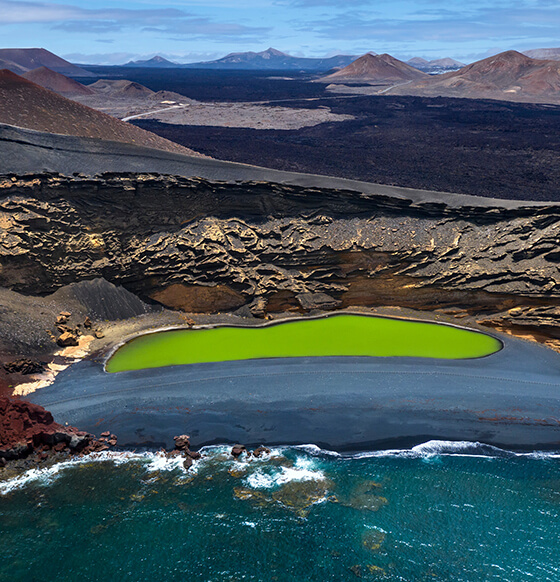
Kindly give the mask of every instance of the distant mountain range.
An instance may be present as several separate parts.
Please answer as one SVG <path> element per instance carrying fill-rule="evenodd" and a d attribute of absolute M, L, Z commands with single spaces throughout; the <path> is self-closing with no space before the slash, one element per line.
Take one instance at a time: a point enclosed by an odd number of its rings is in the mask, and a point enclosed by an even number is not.
<path fill-rule="evenodd" d="M 152 59 L 146 60 L 131 61 L 122 66 L 128 67 L 141 68 L 177 68 L 185 66 L 168 60 L 160 56 L 154 56 Z"/>
<path fill-rule="evenodd" d="M 272 48 L 257 53 L 253 52 L 232 53 L 218 60 L 200 63 L 190 64 L 185 66 L 191 68 L 239 69 L 252 70 L 286 70 L 325 71 L 346 66 L 356 59 L 356 56 L 346 55 L 338 55 L 328 58 L 305 58 L 292 56 Z"/>
<path fill-rule="evenodd" d="M 321 79 L 322 82 L 335 83 L 357 82 L 380 83 L 386 84 L 391 83 L 408 82 L 428 76 L 416 68 L 393 57 L 387 54 L 378 55 L 367 53 L 357 59 L 347 66 L 340 70 Z"/>
<path fill-rule="evenodd" d="M 346 55 L 339 55 L 327 58 L 302 58 L 289 55 L 273 48 L 260 52 L 245 52 L 233 53 L 214 61 L 183 64 L 175 63 L 160 56 L 147 60 L 132 61 L 123 66 L 129 67 L 176 68 L 240 70 L 284 70 L 318 72 L 323 72 L 346 66 L 356 59 L 356 56 Z"/>
<path fill-rule="evenodd" d="M 526 51 L 523 51 L 523 54 L 530 57 L 535 59 L 554 60 L 560 60 L 560 48 L 547 48 L 543 49 L 534 49 Z"/>
<path fill-rule="evenodd" d="M 456 69 L 462 63 L 449 59 L 429 61 L 417 57 L 406 63 L 386 54 L 368 53 L 360 57 L 340 56 L 323 59 L 304 59 L 293 57 L 272 49 L 258 53 L 234 53 L 216 61 L 186 65 L 182 67 L 221 68 L 268 70 L 305 70 L 321 73 L 321 66 L 330 71 L 334 65 L 351 59 L 351 63 L 318 80 L 331 84 L 345 84 L 384 85 L 383 94 L 452 97 L 550 103 L 560 103 L 560 48 L 528 50 L 531 55 L 546 55 L 549 59 L 537 59 L 516 51 L 508 51 Z M 124 98 L 149 98 L 155 100 L 184 100 L 183 96 L 161 92 L 156 94 L 145 87 L 129 81 L 121 80 L 103 81 L 86 87 L 67 77 L 94 76 L 88 72 L 43 49 L 0 49 L 0 66 L 12 72 L 16 70 L 27 79 L 61 95 L 86 98 L 90 95 L 110 94 Z M 137 61 L 129 66 L 167 68 L 178 65 L 162 58 L 155 57 L 145 61 Z M 454 68 L 450 71 L 435 75 L 421 71 L 434 66 Z M 376 94 L 376 87 L 370 87 L 367 94 Z"/>
<path fill-rule="evenodd" d="M 451 58 L 443 58 L 429 61 L 420 57 L 416 57 L 407 61 L 407 63 L 417 69 L 427 73 L 440 73 L 459 69 L 465 66 L 465 64 Z"/>
<path fill-rule="evenodd" d="M 129 61 L 124 67 L 145 68 L 183 68 L 229 70 L 284 70 L 316 72 L 324 72 L 341 69 L 349 65 L 359 57 L 352 55 L 338 55 L 327 58 L 305 58 L 292 56 L 273 48 L 260 52 L 238 52 L 229 54 L 217 60 L 194 63 L 182 64 L 170 61 L 160 56 L 156 56 L 147 60 Z M 429 73 L 439 73 L 460 68 L 465 64 L 449 58 L 428 61 L 419 57 L 408 60 L 407 64 L 419 70 Z M 368 54 L 376 55 L 375 51 Z"/>
<path fill-rule="evenodd" d="M 67 61 L 45 49 L 41 48 L 28 48 L 26 49 L 0 49 L 0 69 L 6 69 L 19 74 L 42 67 L 46 67 L 53 71 L 67 76 L 76 77 L 94 77 L 92 73 Z"/>

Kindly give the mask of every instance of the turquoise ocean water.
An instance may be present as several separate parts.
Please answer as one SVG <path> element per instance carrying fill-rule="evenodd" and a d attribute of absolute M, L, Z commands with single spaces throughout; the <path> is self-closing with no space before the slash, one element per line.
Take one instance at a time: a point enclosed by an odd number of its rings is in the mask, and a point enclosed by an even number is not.
<path fill-rule="evenodd" d="M 416 581 L 560 581 L 560 455 L 535 453 L 520 455 L 470 443 L 431 442 L 407 451 L 386 451 L 343 456 L 313 447 L 277 447 L 265 458 L 248 462 L 233 461 L 226 446 L 204 449 L 205 456 L 187 473 L 179 460 L 169 460 L 157 453 L 111 454 L 64 464 L 41 472 L 31 471 L 16 480 L 0 483 L 0 580 L 8 582 L 79 581 L 314 581 L 377 580 Z"/>

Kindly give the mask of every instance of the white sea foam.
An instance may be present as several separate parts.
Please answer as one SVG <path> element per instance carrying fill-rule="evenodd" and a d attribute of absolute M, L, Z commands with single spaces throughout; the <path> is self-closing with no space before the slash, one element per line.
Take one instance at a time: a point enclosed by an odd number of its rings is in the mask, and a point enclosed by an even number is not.
<path fill-rule="evenodd" d="M 46 468 L 38 469 L 30 469 L 11 479 L 4 481 L 0 481 L 0 495 L 4 495 L 33 482 L 43 485 L 50 485 L 64 470 L 84 464 L 110 461 L 117 466 L 131 462 L 140 462 L 147 463 L 146 471 L 167 471 L 178 469 L 186 473 L 183 464 L 184 458 L 178 457 L 168 459 L 160 452 L 155 453 L 151 452 L 138 453 L 125 451 L 119 452 L 106 451 L 99 453 L 94 453 L 70 460 L 61 462 Z M 196 473 L 198 460 L 194 462 L 189 471 Z"/>
<path fill-rule="evenodd" d="M 269 489 L 294 481 L 319 481 L 327 479 L 322 471 L 313 469 L 314 463 L 313 459 L 305 458 L 298 458 L 293 467 L 287 467 L 283 466 L 267 472 L 264 467 L 258 469 L 246 478 L 245 483 L 250 487 L 254 489 Z"/>
<path fill-rule="evenodd" d="M 301 445 L 297 445 L 293 448 L 300 450 L 302 450 L 314 456 L 318 456 L 322 455 L 338 457 L 342 455 L 338 452 L 321 448 L 316 445 L 312 444 L 303 444 Z"/>
<path fill-rule="evenodd" d="M 147 457 L 151 462 L 147 465 L 146 470 L 150 472 L 158 472 L 178 470 L 182 472 L 187 472 L 183 464 L 185 459 L 183 456 L 169 457 L 162 452 L 158 452 L 154 454 L 150 454 Z M 197 461 L 193 461 L 192 465 L 189 469 L 190 474 L 191 473 L 197 472 L 199 464 Z"/>
<path fill-rule="evenodd" d="M 362 452 L 351 455 L 350 458 L 366 458 L 399 456 L 415 458 L 431 458 L 442 455 L 449 456 L 464 456 L 484 458 L 499 458 L 526 457 L 540 459 L 551 459 L 560 458 L 560 454 L 556 451 L 535 451 L 523 453 L 506 450 L 495 446 L 477 442 L 465 441 L 431 440 L 408 449 L 396 449 Z"/>
<path fill-rule="evenodd" d="M 230 453 L 231 447 L 227 445 L 201 448 L 204 458 L 194 461 L 188 473 L 195 474 L 210 463 L 228 461 L 238 468 L 250 473 L 246 478 L 246 485 L 256 489 L 270 489 L 292 481 L 325 480 L 325 474 L 317 468 L 318 457 L 325 456 L 337 457 L 343 459 L 360 459 L 380 457 L 400 457 L 433 459 L 439 456 L 464 456 L 486 458 L 490 459 L 520 457 L 546 461 L 560 459 L 560 451 L 551 451 L 513 452 L 479 442 L 432 440 L 408 449 L 396 449 L 362 452 L 349 455 L 323 449 L 311 444 L 273 448 L 270 453 L 257 458 L 232 460 Z M 161 452 L 117 452 L 105 451 L 58 463 L 50 467 L 39 469 L 30 469 L 14 478 L 0 482 L 0 496 L 33 483 L 48 485 L 58 478 L 62 471 L 77 465 L 96 462 L 110 461 L 116 465 L 132 462 L 143 462 L 147 472 L 178 471 L 187 474 L 183 464 L 184 458 L 180 456 L 168 458 Z M 298 456 L 293 467 L 270 467 L 270 460 L 283 457 L 291 450 L 306 454 L 309 456 Z"/>
<path fill-rule="evenodd" d="M 21 488 L 30 483 L 36 481 L 45 484 L 52 482 L 56 476 L 57 473 L 63 468 L 62 464 L 58 464 L 47 469 L 32 469 L 12 479 L 0 482 L 0 494 L 4 495 Z"/>

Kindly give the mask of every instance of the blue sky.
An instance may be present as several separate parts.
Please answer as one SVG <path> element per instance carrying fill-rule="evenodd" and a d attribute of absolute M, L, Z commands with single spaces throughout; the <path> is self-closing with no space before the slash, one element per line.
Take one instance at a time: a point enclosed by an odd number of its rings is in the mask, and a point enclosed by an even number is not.
<path fill-rule="evenodd" d="M 157 53 L 182 63 L 218 58 L 230 52 L 265 49 L 270 46 L 297 56 L 319 57 L 342 53 L 359 55 L 368 51 L 387 52 L 402 59 L 417 56 L 436 58 L 449 56 L 468 62 L 508 49 L 524 49 L 560 46 L 560 0 L 217 0 L 117 0 L 62 0 L 56 1 L 0 0 L 0 31 L 3 47 L 43 47 L 75 62 L 117 64 L 136 58 L 149 58 Z"/>

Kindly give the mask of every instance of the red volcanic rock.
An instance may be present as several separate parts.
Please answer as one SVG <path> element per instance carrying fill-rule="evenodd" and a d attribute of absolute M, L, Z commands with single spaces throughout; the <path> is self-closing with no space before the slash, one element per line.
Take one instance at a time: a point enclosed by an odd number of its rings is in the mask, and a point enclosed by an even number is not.
<path fill-rule="evenodd" d="M 258 458 L 265 454 L 269 454 L 271 453 L 270 449 L 262 445 L 253 451 L 253 455 L 257 458 Z"/>
<path fill-rule="evenodd" d="M 44 450 L 44 446 L 60 450 L 68 447 L 73 450 L 80 450 L 90 442 L 90 435 L 73 427 L 65 427 L 55 422 L 50 412 L 35 404 L 22 400 L 17 400 L 6 397 L 0 397 L 0 458 L 11 459 L 24 457 L 35 450 L 40 449 Z"/>

